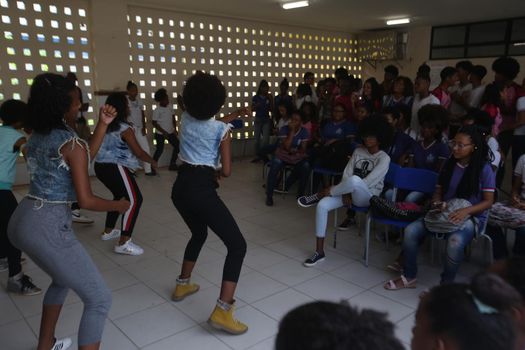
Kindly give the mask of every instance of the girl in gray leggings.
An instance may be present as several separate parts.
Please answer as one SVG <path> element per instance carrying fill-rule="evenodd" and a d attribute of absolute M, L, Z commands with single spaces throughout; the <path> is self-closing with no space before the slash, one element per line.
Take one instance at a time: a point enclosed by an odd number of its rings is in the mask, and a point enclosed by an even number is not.
<path fill-rule="evenodd" d="M 43 270 L 53 279 L 45 295 L 37 350 L 65 350 L 72 344 L 70 339 L 55 340 L 54 333 L 61 309 L 69 289 L 73 289 L 85 303 L 78 334 L 79 350 L 99 350 L 104 325 L 111 303 L 111 293 L 90 257 L 75 236 L 71 226 L 71 203 L 77 201 L 81 207 L 91 210 L 124 212 L 130 207 L 127 200 L 109 201 L 94 196 L 90 187 L 88 172 L 89 160 L 99 149 L 108 125 L 115 117 L 115 109 L 105 105 L 101 110 L 99 121 L 89 145 L 83 141 L 66 125 L 74 120 L 80 107 L 80 98 L 75 85 L 61 76 L 54 74 L 43 74 L 36 77 L 31 87 L 28 104 L 29 112 L 26 125 L 34 131 L 27 144 L 26 155 L 31 181 L 28 195 L 22 201 L 11 218 L 8 229 L 9 238 L 16 247 L 23 251 Z"/>

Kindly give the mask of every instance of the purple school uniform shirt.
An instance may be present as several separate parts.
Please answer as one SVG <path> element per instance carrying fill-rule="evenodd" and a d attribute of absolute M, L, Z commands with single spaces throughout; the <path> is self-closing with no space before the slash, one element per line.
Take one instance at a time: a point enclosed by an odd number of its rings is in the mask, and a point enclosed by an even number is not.
<path fill-rule="evenodd" d="M 483 192 L 495 192 L 495 183 L 496 175 L 489 163 L 487 163 L 483 168 L 480 175 L 480 190 L 477 195 L 473 195 L 469 198 L 467 200 L 473 205 L 479 204 L 483 199 Z M 447 201 L 457 197 L 456 193 L 458 186 L 465 172 L 465 167 L 463 167 L 457 163 L 453 170 L 448 189 L 444 195 L 442 200 Z M 476 214 L 475 217 L 479 219 L 479 227 L 483 227 L 483 225 L 487 215 L 487 211 Z"/>
<path fill-rule="evenodd" d="M 355 135 L 357 130 L 355 124 L 344 120 L 343 121 L 336 123 L 332 121 L 327 122 L 322 131 L 322 138 L 324 141 L 336 139 L 339 140 L 346 138 L 351 135 Z"/>
<path fill-rule="evenodd" d="M 400 131 L 396 131 L 394 137 L 393 145 L 389 148 L 387 153 L 390 157 L 392 162 L 398 163 L 401 156 L 411 151 L 413 146 L 415 142 L 410 136 Z"/>
<path fill-rule="evenodd" d="M 436 141 L 428 147 L 424 148 L 421 142 L 413 142 L 412 152 L 414 159 L 413 158 L 415 168 L 425 169 L 433 171 L 440 171 L 437 168 L 438 161 L 447 159 L 450 155 L 450 150 L 447 144 L 440 141 Z"/>

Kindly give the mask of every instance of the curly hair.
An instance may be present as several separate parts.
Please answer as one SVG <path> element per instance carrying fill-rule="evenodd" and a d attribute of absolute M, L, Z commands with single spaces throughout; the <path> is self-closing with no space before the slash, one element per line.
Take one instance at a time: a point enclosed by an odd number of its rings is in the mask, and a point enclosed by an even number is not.
<path fill-rule="evenodd" d="M 432 127 L 436 129 L 436 137 L 437 139 L 448 126 L 449 112 L 443 106 L 439 105 L 434 105 L 430 104 L 424 106 L 420 108 L 417 115 L 420 126 L 426 125 Z"/>
<path fill-rule="evenodd" d="M 394 136 L 394 130 L 392 126 L 388 122 L 385 116 L 380 114 L 376 114 L 365 119 L 359 124 L 358 129 L 358 134 L 359 138 L 363 140 L 366 136 L 375 136 L 380 144 L 380 148 L 384 149 L 388 148 L 392 144 Z"/>
<path fill-rule="evenodd" d="M 387 318 L 386 314 L 367 309 L 360 310 L 345 303 L 337 303 L 322 301 L 316 301 L 298 307 L 288 312 L 281 321 L 275 343 L 275 350 L 326 350 L 367 349 L 398 350 L 405 349 L 400 341 L 395 337 L 394 326 Z"/>
<path fill-rule="evenodd" d="M 119 130 L 120 124 L 124 123 L 129 124 L 128 120 L 127 122 L 129 112 L 128 101 L 124 93 L 116 92 L 118 93 L 113 93 L 108 96 L 106 100 L 106 104 L 113 106 L 116 110 L 117 114 L 114 120 L 109 124 L 106 132 L 108 133 L 113 132 Z"/>
<path fill-rule="evenodd" d="M 225 101 L 226 97 L 226 90 L 221 81 L 214 75 L 206 73 L 197 73 L 189 78 L 186 82 L 183 92 L 183 99 L 185 107 L 188 113 L 193 117 L 200 120 L 204 120 L 211 119 L 218 112 Z"/>
<path fill-rule="evenodd" d="M 460 350 L 474 349 L 479 350 L 497 350 L 512 349 L 516 334 L 512 312 L 513 308 L 521 306 L 521 296 L 515 289 L 498 276 L 486 273 L 482 273 L 474 277 L 470 285 L 457 283 L 445 284 L 435 287 L 421 301 L 418 312 L 423 311 L 429 321 L 430 332 L 437 335 L 445 335 L 455 342 Z M 495 310 L 495 312 L 486 312 L 481 309 L 480 303 Z"/>
<path fill-rule="evenodd" d="M 50 133 L 53 129 L 67 129 L 63 120 L 65 115 L 71 107 L 72 99 L 71 93 L 76 88 L 75 83 L 61 75 L 50 73 L 45 73 L 35 77 L 30 89 L 28 101 L 28 114 L 25 126 L 33 130 L 38 133 L 46 134 Z"/>
<path fill-rule="evenodd" d="M 168 98 L 168 94 L 166 89 L 165 88 L 161 88 L 157 90 L 154 95 L 154 100 L 157 102 L 161 102 L 163 99 Z"/>
<path fill-rule="evenodd" d="M 28 107 L 26 103 L 22 101 L 18 100 L 11 99 L 4 102 L 0 107 L 0 118 L 3 122 L 4 125 L 12 125 L 19 122 L 23 124 L 27 117 L 28 111 Z"/>

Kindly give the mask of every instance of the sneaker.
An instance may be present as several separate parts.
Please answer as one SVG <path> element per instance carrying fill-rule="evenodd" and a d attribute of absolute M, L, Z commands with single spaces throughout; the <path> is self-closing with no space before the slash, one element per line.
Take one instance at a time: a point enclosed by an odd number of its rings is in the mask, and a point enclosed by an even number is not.
<path fill-rule="evenodd" d="M 76 223 L 91 224 L 95 221 L 94 220 L 81 214 L 79 209 L 75 209 L 77 210 L 72 210 L 72 221 Z"/>
<path fill-rule="evenodd" d="M 304 207 L 308 207 L 312 206 L 316 204 L 320 201 L 320 198 L 316 195 L 318 194 L 312 194 L 314 195 L 307 196 L 303 196 L 299 197 L 297 201 L 300 206 Z"/>
<path fill-rule="evenodd" d="M 350 229 L 350 226 L 357 224 L 355 218 L 348 218 L 348 217 L 336 228 L 341 231 L 346 231 Z"/>
<path fill-rule="evenodd" d="M 133 243 L 131 239 L 130 239 L 125 243 L 120 245 L 117 244 L 114 248 L 115 253 L 123 254 L 137 256 L 143 254 L 144 252 L 143 248 Z"/>
<path fill-rule="evenodd" d="M 321 254 L 317 252 L 315 252 L 313 256 L 305 260 L 306 261 L 302 264 L 306 267 L 310 267 L 314 266 L 319 262 L 323 261 L 325 258 L 325 253 Z"/>
<path fill-rule="evenodd" d="M 9 267 L 7 258 L 0 258 L 0 272 L 2 272 L 8 270 Z"/>
<path fill-rule="evenodd" d="M 71 346 L 72 342 L 70 338 L 62 338 L 64 339 L 55 340 L 55 342 L 51 350 L 65 350 L 69 348 Z"/>
<path fill-rule="evenodd" d="M 101 234 L 101 238 L 104 242 L 105 241 L 113 239 L 120 237 L 121 233 L 121 230 L 117 229 L 113 229 L 112 231 L 108 233 L 104 232 Z"/>
<path fill-rule="evenodd" d="M 20 295 L 29 296 L 37 295 L 42 293 L 42 290 L 34 285 L 30 277 L 26 275 L 21 275 L 23 276 L 17 279 L 16 276 L 8 278 L 7 289 L 8 292 L 16 293 Z"/>

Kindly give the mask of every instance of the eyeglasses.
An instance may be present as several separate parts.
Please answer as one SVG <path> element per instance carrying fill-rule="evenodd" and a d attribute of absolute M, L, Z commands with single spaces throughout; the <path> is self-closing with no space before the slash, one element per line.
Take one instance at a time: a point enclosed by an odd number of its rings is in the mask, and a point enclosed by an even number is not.
<path fill-rule="evenodd" d="M 456 141 L 452 140 L 448 143 L 450 147 L 451 148 L 453 149 L 457 147 L 459 150 L 463 150 L 465 147 L 473 145 L 472 143 L 468 144 L 457 143 Z"/>

